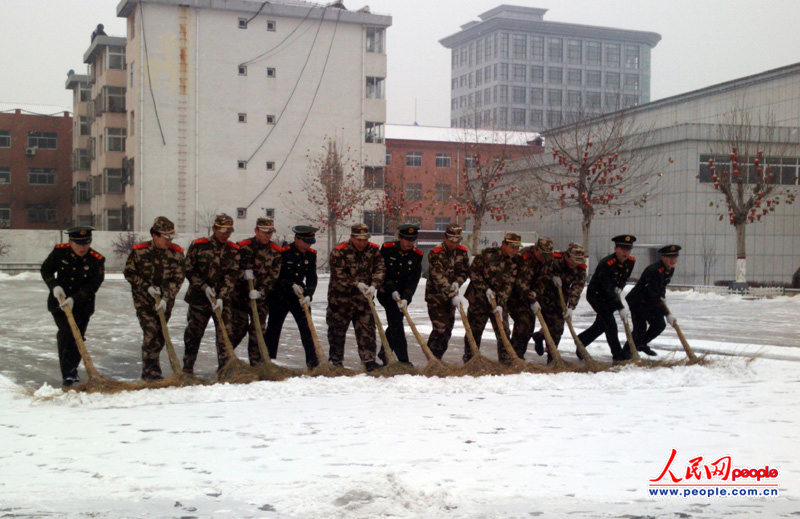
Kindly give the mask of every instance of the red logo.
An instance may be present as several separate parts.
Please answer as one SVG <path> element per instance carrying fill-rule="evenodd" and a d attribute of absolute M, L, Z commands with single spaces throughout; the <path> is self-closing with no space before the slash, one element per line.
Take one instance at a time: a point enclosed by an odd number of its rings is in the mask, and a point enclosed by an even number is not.
<path fill-rule="evenodd" d="M 732 456 L 725 456 L 709 463 L 703 463 L 703 456 L 699 456 L 689 459 L 684 471 L 677 467 L 673 469 L 677 453 L 676 449 L 672 449 L 669 459 L 658 477 L 650 480 L 650 486 L 735 486 L 739 487 L 748 486 L 777 486 L 777 484 L 770 484 L 738 483 L 728 485 L 722 482 L 734 482 L 739 479 L 755 479 L 758 483 L 763 479 L 773 479 L 778 477 L 778 469 L 767 466 L 760 468 L 732 468 Z"/>

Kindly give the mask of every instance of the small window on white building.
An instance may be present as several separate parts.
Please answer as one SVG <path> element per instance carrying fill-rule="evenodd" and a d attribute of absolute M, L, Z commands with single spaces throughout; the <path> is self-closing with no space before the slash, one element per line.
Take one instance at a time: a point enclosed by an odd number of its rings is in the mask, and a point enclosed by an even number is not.
<path fill-rule="evenodd" d="M 275 209 L 273 208 L 265 208 L 265 216 L 269 218 L 274 218 L 275 216 Z"/>
<path fill-rule="evenodd" d="M 383 28 L 373 27 L 366 27 L 366 51 L 372 53 L 384 53 L 384 35 L 385 33 Z"/>
<path fill-rule="evenodd" d="M 269 171 L 274 171 L 275 169 L 275 162 L 273 161 L 267 161 L 266 164 L 266 170 Z"/>
<path fill-rule="evenodd" d="M 267 114 L 266 116 L 266 120 L 267 124 L 275 124 L 275 122 L 276 118 L 274 114 Z"/>
<path fill-rule="evenodd" d="M 242 170 L 246 169 L 247 165 L 247 161 L 243 160 L 239 160 L 238 162 L 237 160 L 237 165 L 238 169 Z"/>
<path fill-rule="evenodd" d="M 275 20 L 267 20 L 267 31 L 273 32 L 276 31 L 276 27 L 277 23 Z"/>
<path fill-rule="evenodd" d="M 267 77 L 270 78 L 276 78 L 277 72 L 276 73 L 276 68 L 272 67 L 268 67 L 267 70 Z"/>
<path fill-rule="evenodd" d="M 245 65 L 239 65 L 238 68 L 238 75 L 242 76 L 246 76 L 247 74 L 247 66 Z"/>
<path fill-rule="evenodd" d="M 237 219 L 245 219 L 247 216 L 247 208 L 246 208 L 241 207 L 237 208 Z"/>
<path fill-rule="evenodd" d="M 247 121 L 247 114 L 245 113 L 238 113 L 238 122 L 241 123 L 246 123 Z"/>
<path fill-rule="evenodd" d="M 247 29 L 248 23 L 247 19 L 245 18 L 238 18 L 238 28 L 241 29 Z"/>

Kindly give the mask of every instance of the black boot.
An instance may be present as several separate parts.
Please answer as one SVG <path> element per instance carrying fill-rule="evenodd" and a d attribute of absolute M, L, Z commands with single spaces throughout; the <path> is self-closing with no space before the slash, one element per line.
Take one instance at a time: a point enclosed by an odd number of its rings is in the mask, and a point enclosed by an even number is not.
<path fill-rule="evenodd" d="M 644 353 L 650 356 L 657 356 L 657 352 L 656 352 L 647 345 L 643 345 L 638 347 L 638 351 L 642 353 Z"/>
<path fill-rule="evenodd" d="M 365 363 L 365 371 L 370 372 L 380 367 L 380 366 L 377 362 L 373 361 L 369 361 Z"/>
<path fill-rule="evenodd" d="M 535 345 L 534 347 L 537 354 L 540 356 L 544 355 L 544 350 L 543 335 L 540 331 L 533 334 L 533 338 Z"/>

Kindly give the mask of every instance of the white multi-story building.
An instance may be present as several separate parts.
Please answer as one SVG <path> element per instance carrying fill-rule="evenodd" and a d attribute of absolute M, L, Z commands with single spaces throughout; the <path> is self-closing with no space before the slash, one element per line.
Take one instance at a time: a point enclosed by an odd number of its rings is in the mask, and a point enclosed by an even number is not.
<path fill-rule="evenodd" d="M 227 212 L 235 218 L 237 232 L 250 232 L 258 216 L 274 216 L 279 235 L 288 233 L 292 225 L 302 223 L 299 209 L 307 202 L 301 188 L 308 173 L 309 156 L 321 152 L 326 138 L 334 138 L 365 166 L 383 166 L 386 157 L 383 137 L 386 109 L 384 84 L 386 76 L 385 32 L 392 22 L 389 16 L 371 14 L 368 8 L 350 12 L 337 4 L 326 6 L 293 0 L 265 2 L 244 0 L 122 0 L 117 7 L 118 16 L 127 18 L 128 121 L 125 201 L 131 230 L 146 231 L 155 217 L 162 214 L 174 220 L 180 233 L 204 233 L 216 212 Z"/>

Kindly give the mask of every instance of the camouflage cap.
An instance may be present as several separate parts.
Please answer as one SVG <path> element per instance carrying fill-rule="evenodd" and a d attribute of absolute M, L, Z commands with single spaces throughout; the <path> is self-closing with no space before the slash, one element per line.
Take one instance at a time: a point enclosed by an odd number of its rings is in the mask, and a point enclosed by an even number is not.
<path fill-rule="evenodd" d="M 164 216 L 157 216 L 154 221 L 151 230 L 151 232 L 159 233 L 161 235 L 173 235 L 175 231 L 175 227 L 173 222 Z"/>
<path fill-rule="evenodd" d="M 266 232 L 275 232 L 274 221 L 272 218 L 264 217 L 257 218 L 256 227 L 259 231 Z"/>
<path fill-rule="evenodd" d="M 574 262 L 581 264 L 584 264 L 586 259 L 585 250 L 579 243 L 572 242 L 567 246 L 566 252 Z"/>
<path fill-rule="evenodd" d="M 224 213 L 220 213 L 215 216 L 214 222 L 214 226 L 221 229 L 231 229 L 232 232 L 234 226 L 232 217 Z"/>
<path fill-rule="evenodd" d="M 462 229 L 460 226 L 453 224 L 448 225 L 445 231 L 445 236 L 447 240 L 453 242 L 457 243 L 461 242 L 462 238 L 463 238 L 462 233 Z"/>
<path fill-rule="evenodd" d="M 371 236 L 367 225 L 362 223 L 358 223 L 351 226 L 351 237 L 369 239 Z"/>
<path fill-rule="evenodd" d="M 509 231 L 504 233 L 503 241 L 512 246 L 521 246 L 521 235 L 518 233 L 513 231 Z"/>
<path fill-rule="evenodd" d="M 552 255 L 554 250 L 554 246 L 553 242 L 550 238 L 546 237 L 539 237 L 535 245 L 537 251 L 546 256 Z"/>

